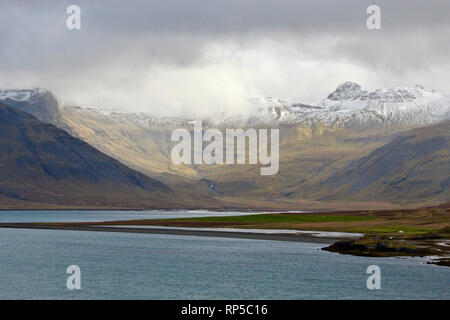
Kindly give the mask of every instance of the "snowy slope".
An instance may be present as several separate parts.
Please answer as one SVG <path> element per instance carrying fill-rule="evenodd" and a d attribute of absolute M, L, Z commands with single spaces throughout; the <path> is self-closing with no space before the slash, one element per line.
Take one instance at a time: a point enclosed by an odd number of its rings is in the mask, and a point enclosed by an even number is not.
<path fill-rule="evenodd" d="M 388 89 L 382 88 L 371 92 L 363 91 L 358 84 L 350 82 L 346 82 L 339 87 L 318 105 L 323 109 L 321 116 L 326 122 L 330 123 L 337 122 L 342 123 L 357 122 L 361 124 L 368 123 L 407 125 L 416 125 L 434 123 L 450 119 L 450 97 L 433 91 L 427 91 L 421 86 L 416 86 L 412 88 L 400 87 L 402 88 Z"/>
<path fill-rule="evenodd" d="M 300 124 L 311 126 L 318 124 L 324 124 L 328 126 L 358 126 L 362 127 L 383 126 L 407 126 L 422 125 L 440 122 L 450 119 L 450 97 L 434 91 L 429 91 L 420 86 L 416 86 L 412 88 L 378 89 L 372 92 L 362 90 L 361 86 L 352 82 L 345 82 L 337 87 L 327 98 L 315 105 L 308 105 L 300 103 L 291 103 L 286 100 L 270 97 L 250 99 L 249 103 L 252 111 L 250 116 L 237 114 L 231 117 L 226 117 L 219 114 L 213 118 L 203 119 L 171 118 L 157 118 L 145 113 L 130 113 L 118 111 L 107 111 L 90 108 L 71 107 L 73 112 L 83 113 L 87 116 L 103 118 L 113 122 L 133 124 L 140 127 L 160 127 L 167 124 L 174 125 L 188 125 L 187 121 L 196 120 L 203 120 L 217 126 L 255 126 L 268 125 L 272 126 Z M 7 103 L 15 102 L 20 103 L 35 101 L 49 92 L 42 89 L 31 89 L 29 90 L 0 90 L 0 101 Z"/>
<path fill-rule="evenodd" d="M 14 101 L 19 101 L 23 102 L 25 101 L 29 101 L 33 99 L 37 96 L 42 94 L 46 92 L 46 90 L 38 88 L 33 88 L 35 89 L 28 89 L 14 90 L 3 89 L 5 90 L 0 89 L 0 100 L 4 101 L 8 99 Z"/>
<path fill-rule="evenodd" d="M 28 113 L 45 122 L 53 124 L 63 129 L 67 129 L 62 121 L 58 102 L 54 96 L 50 91 L 38 88 L 33 89 L 13 90 L 0 90 L 0 101 L 6 104 Z"/>
<path fill-rule="evenodd" d="M 338 86 L 336 90 L 316 106 L 301 104 L 293 104 L 281 99 L 268 98 L 252 99 L 251 103 L 255 114 L 247 119 L 239 119 L 250 124 L 278 124 L 285 125 L 302 123 L 306 125 L 311 125 L 322 123 L 329 126 L 338 125 L 350 126 L 352 125 L 367 126 L 384 125 L 382 126 L 396 125 L 405 126 L 435 123 L 450 119 L 450 97 L 433 91 L 428 91 L 419 85 L 413 88 L 378 89 L 372 92 L 363 91 L 357 83 L 347 82 Z M 237 116 L 234 121 L 238 120 Z"/>

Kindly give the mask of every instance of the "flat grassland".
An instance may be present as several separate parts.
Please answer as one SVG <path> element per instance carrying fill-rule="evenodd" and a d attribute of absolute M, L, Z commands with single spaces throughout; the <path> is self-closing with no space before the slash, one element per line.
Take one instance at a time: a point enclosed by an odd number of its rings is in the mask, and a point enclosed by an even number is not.
<path fill-rule="evenodd" d="M 238 216 L 161 219 L 115 221 L 96 223 L 82 223 L 86 225 L 92 224 L 111 225 L 145 225 L 179 227 L 234 228 L 253 229 L 281 229 L 323 231 L 356 232 L 371 234 L 394 234 L 415 235 L 438 231 L 446 227 L 450 227 L 450 205 L 444 205 L 435 207 L 417 209 L 401 210 L 346 211 L 338 212 L 294 213 L 273 213 Z"/>

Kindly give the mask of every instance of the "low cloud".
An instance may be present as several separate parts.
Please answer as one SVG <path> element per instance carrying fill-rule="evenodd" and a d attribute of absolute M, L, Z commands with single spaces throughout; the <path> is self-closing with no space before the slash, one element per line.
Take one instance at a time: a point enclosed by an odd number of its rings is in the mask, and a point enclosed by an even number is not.
<path fill-rule="evenodd" d="M 252 112 L 247 102 L 250 97 L 267 96 L 285 98 L 294 102 L 317 103 L 340 83 L 349 80 L 358 82 L 369 90 L 377 87 L 422 84 L 427 87 L 449 93 L 450 68 L 449 53 L 450 24 L 448 20 L 450 9 L 449 1 L 380 1 L 382 16 L 382 30 L 370 31 L 365 27 L 367 1 L 260 1 L 179 0 L 171 1 L 77 1 L 82 11 L 82 30 L 70 31 L 65 28 L 66 10 L 71 1 L 49 1 L 32 2 L 12 1 L 0 3 L 0 33 L 3 44 L 0 53 L 0 87 L 43 87 L 52 90 L 63 103 L 148 112 L 156 115 L 202 117 L 219 113 Z"/>

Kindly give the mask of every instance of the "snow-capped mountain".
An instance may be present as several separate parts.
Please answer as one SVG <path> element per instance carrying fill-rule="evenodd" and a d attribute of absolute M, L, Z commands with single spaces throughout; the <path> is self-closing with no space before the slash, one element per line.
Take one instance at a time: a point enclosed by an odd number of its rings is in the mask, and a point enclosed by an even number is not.
<path fill-rule="evenodd" d="M 34 116 L 40 120 L 46 122 L 51 123 L 61 128 L 66 129 L 61 117 L 59 105 L 55 97 L 50 91 L 38 88 L 31 89 L 11 90 L 0 90 L 0 102 L 2 102 Z"/>
<path fill-rule="evenodd" d="M 413 88 L 379 89 L 372 92 L 362 90 L 360 85 L 352 82 L 346 82 L 340 85 L 325 99 L 315 106 L 298 103 L 292 104 L 284 100 L 269 98 L 255 99 L 251 101 L 255 111 L 254 115 L 245 121 L 254 124 L 259 123 L 288 125 L 301 123 L 307 125 L 322 123 L 329 126 L 354 125 L 370 126 L 377 125 L 399 125 L 403 126 L 420 125 L 450 120 L 450 97 L 433 91 L 428 91 L 419 85 Z"/>
<path fill-rule="evenodd" d="M 416 86 L 412 88 L 400 87 L 402 88 L 388 89 L 383 88 L 370 92 L 362 90 L 360 85 L 352 82 L 346 82 L 339 87 L 318 105 L 325 111 L 324 120 L 330 123 L 337 122 L 346 123 L 350 122 L 409 125 L 418 125 L 438 122 L 450 119 L 450 96 L 446 96 L 440 93 L 425 90 L 422 86 Z"/>
<path fill-rule="evenodd" d="M 48 91 L 40 88 L 34 88 L 32 89 L 17 89 L 19 90 L 14 89 L 8 90 L 10 89 L 0 89 L 0 100 L 4 101 L 8 99 L 12 101 L 30 101 L 41 95 Z"/>
<path fill-rule="evenodd" d="M 196 120 L 203 120 L 215 126 L 258 126 L 267 125 L 272 126 L 302 124 L 306 126 L 312 126 L 318 124 L 324 124 L 328 126 L 360 126 L 364 127 L 377 126 L 413 126 L 429 124 L 444 121 L 450 119 L 450 97 L 434 91 L 430 91 L 420 86 L 410 88 L 404 87 L 392 89 L 378 89 L 372 92 L 362 90 L 361 86 L 352 82 L 345 82 L 337 87 L 327 98 L 315 105 L 288 102 L 287 100 L 270 97 L 249 99 L 251 113 L 246 115 L 225 116 L 220 114 L 214 117 Z M 50 92 L 42 89 L 31 89 L 27 90 L 0 90 L 0 100 L 31 113 L 41 119 L 46 117 L 51 118 L 51 113 L 58 113 L 56 100 Z M 72 112 L 83 113 L 87 116 L 106 119 L 115 123 L 132 124 L 142 127 L 162 127 L 166 125 L 188 125 L 188 121 L 194 120 L 186 118 L 160 118 L 144 113 L 130 113 L 119 111 L 108 111 L 91 108 L 68 107 Z M 32 109 L 24 110 L 24 104 L 32 104 Z M 50 104 L 50 107 L 43 108 L 45 104 Z"/>
<path fill-rule="evenodd" d="M 439 203 L 448 200 L 449 181 L 448 170 L 448 121 L 425 127 L 423 125 L 450 119 L 450 97 L 420 87 L 389 89 L 379 89 L 372 92 L 365 91 L 355 83 L 348 82 L 343 84 L 316 105 L 307 105 L 270 97 L 251 99 L 249 103 L 254 112 L 249 116 L 236 114 L 230 117 L 219 114 L 210 119 L 174 118 L 160 118 L 144 113 L 131 113 L 118 110 L 103 110 L 96 108 L 66 106 L 60 107 L 50 92 L 40 89 L 10 91 L 1 90 L 0 100 L 64 129 L 73 136 L 86 142 L 100 151 L 149 176 L 162 179 L 176 190 L 191 190 L 195 193 L 231 197 L 237 196 L 252 200 L 266 199 L 272 203 L 284 199 L 333 200 L 398 202 Z M 171 140 L 171 133 L 178 128 L 192 129 L 192 120 L 204 120 L 204 128 L 280 128 L 280 164 L 279 179 L 264 179 L 252 173 L 253 168 L 245 166 L 221 166 L 214 170 L 201 166 L 173 165 L 171 153 L 174 144 Z M 334 130 L 336 126 L 344 126 L 345 130 Z M 211 192 L 211 182 L 215 188 Z M 376 130 L 364 130 L 372 127 Z"/>

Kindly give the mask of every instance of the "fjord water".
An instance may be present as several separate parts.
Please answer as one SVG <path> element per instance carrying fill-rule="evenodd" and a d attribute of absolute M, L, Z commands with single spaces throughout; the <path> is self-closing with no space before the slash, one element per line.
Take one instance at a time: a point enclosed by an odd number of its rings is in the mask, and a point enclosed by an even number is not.
<path fill-rule="evenodd" d="M 257 214 L 262 212 L 215 211 L 201 210 L 158 210 L 132 211 L 122 210 L 124 211 L 98 210 L 93 211 L 79 210 L 60 211 L 56 210 L 34 210 L 22 211 L 18 210 L 4 211 L 0 211 L 0 222 L 97 222 L 123 220 L 150 219 L 160 219 L 177 218 L 190 217 L 213 216 L 224 216 Z"/>
<path fill-rule="evenodd" d="M 450 295 L 450 268 L 426 265 L 424 259 L 414 258 L 371 258 L 348 256 L 322 251 L 318 244 L 187 236 L 48 230 L 0 229 L 0 299 L 448 299 Z M 366 269 L 371 263 L 381 267 L 381 290 L 367 290 L 366 285 Z M 81 290 L 68 290 L 66 286 L 66 267 L 74 264 L 81 268 Z M 105 211 L 100 220 L 107 216 Z"/>

